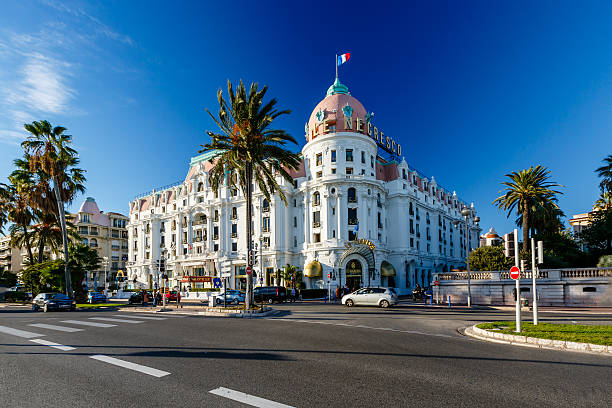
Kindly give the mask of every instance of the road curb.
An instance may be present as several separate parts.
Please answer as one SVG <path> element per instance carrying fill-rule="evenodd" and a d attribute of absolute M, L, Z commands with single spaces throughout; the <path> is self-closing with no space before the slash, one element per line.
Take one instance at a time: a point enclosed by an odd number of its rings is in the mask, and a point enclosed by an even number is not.
<path fill-rule="evenodd" d="M 487 341 L 518 346 L 545 349 L 579 352 L 601 355 L 612 356 L 612 346 L 599 345 L 588 343 L 581 343 L 568 341 L 545 339 L 500 333 L 493 332 L 479 328 L 474 325 L 465 329 L 465 334 L 472 337 Z"/>
<path fill-rule="evenodd" d="M 156 309 L 152 310 L 130 309 L 118 309 L 122 312 L 161 314 L 195 316 L 210 317 L 231 318 L 244 318 L 248 319 L 253 318 L 260 318 L 269 317 L 278 314 L 279 310 L 271 309 L 262 313 L 238 313 L 241 311 L 223 312 L 199 311 L 176 311 Z"/>

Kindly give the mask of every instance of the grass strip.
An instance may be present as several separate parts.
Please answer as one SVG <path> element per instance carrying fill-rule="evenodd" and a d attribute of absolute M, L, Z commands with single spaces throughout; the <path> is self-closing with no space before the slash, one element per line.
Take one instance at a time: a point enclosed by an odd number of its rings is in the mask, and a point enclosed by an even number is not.
<path fill-rule="evenodd" d="M 530 322 L 522 322 L 522 330 L 520 334 L 514 331 L 516 326 L 514 321 L 499 321 L 495 322 L 478 324 L 477 327 L 483 329 L 499 333 L 518 335 L 537 338 L 595 344 L 612 346 L 612 325 L 588 325 L 570 324 L 540 323 L 535 326 Z"/>
<path fill-rule="evenodd" d="M 119 303 L 104 303 L 92 304 L 87 303 L 83 304 L 77 304 L 76 307 L 79 308 L 91 308 L 110 307 L 118 307 L 125 306 L 125 304 Z"/>

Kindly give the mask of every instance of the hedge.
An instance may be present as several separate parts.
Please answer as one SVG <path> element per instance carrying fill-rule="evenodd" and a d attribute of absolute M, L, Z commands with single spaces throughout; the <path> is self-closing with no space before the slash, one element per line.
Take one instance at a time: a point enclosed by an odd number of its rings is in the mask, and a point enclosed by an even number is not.
<path fill-rule="evenodd" d="M 14 292 L 10 291 L 4 293 L 4 297 L 5 301 L 10 302 L 18 302 L 25 301 L 26 299 L 26 292 L 16 291 Z"/>
<path fill-rule="evenodd" d="M 314 299 L 327 297 L 328 293 L 328 289 L 303 289 L 299 291 L 300 295 L 301 293 L 302 299 Z M 288 294 L 290 294 L 292 290 L 288 289 Z"/>

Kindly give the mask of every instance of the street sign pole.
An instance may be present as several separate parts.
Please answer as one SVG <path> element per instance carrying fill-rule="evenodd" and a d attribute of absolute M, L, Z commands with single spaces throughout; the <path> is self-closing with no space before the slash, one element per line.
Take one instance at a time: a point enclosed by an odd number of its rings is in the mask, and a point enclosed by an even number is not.
<path fill-rule="evenodd" d="M 536 246 L 534 238 L 531 238 L 532 265 L 532 284 L 533 298 L 532 302 L 533 312 L 533 325 L 538 325 L 538 311 L 537 298 L 536 277 L 538 274 L 538 270 L 536 262 L 536 256 L 535 249 L 536 251 Z"/>
<path fill-rule="evenodd" d="M 516 321 L 516 327 L 515 331 L 519 333 L 521 332 L 521 321 L 520 298 L 520 270 L 519 275 L 517 279 L 515 284 L 516 290 L 515 313 Z M 519 268 L 519 257 L 518 234 L 518 230 L 514 229 L 514 241 L 515 263 L 515 267 Z"/>

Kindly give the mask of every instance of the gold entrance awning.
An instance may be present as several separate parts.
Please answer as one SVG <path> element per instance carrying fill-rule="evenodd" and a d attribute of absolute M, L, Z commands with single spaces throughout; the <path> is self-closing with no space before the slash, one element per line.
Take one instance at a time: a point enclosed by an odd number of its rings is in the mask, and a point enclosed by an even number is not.
<path fill-rule="evenodd" d="M 383 261 L 381 265 L 381 276 L 395 276 L 396 274 L 395 268 L 388 262 L 387 261 Z"/>
<path fill-rule="evenodd" d="M 309 278 L 322 277 L 322 266 L 318 261 L 312 260 L 306 267 L 304 271 L 304 276 Z"/>

